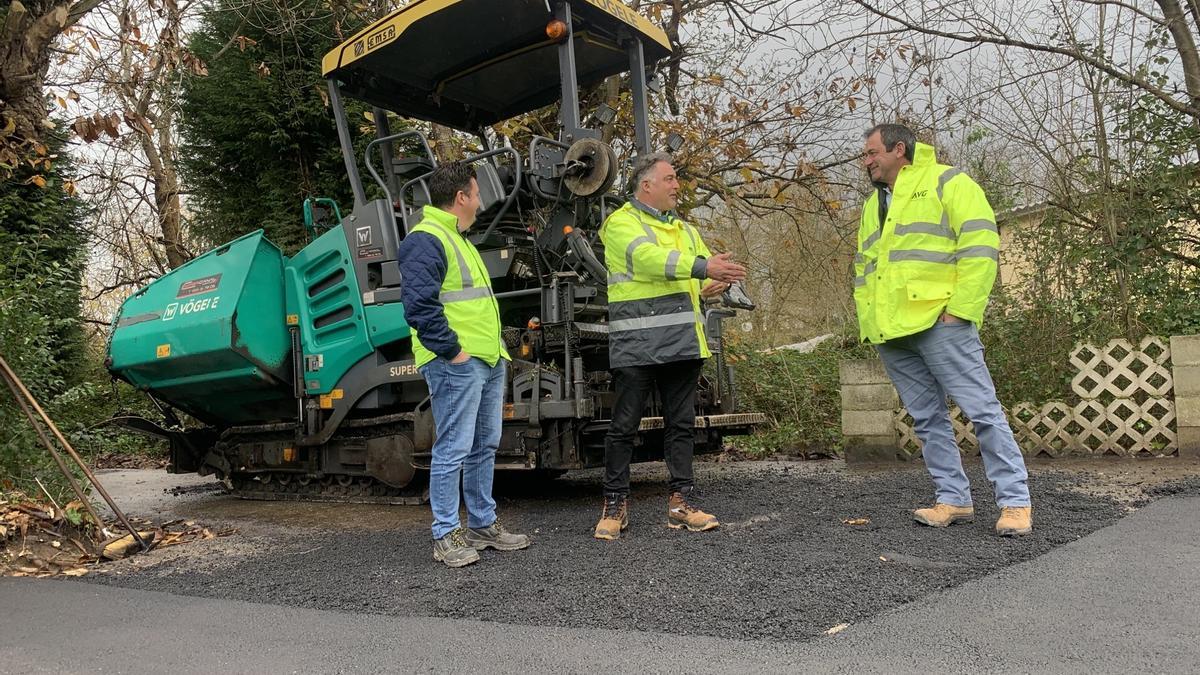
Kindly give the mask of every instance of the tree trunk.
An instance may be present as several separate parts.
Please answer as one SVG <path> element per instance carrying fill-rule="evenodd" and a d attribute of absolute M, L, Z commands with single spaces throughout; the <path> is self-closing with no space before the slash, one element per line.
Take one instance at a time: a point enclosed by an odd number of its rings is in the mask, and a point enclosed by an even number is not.
<path fill-rule="evenodd" d="M 1175 45 L 1183 70 L 1185 86 L 1193 108 L 1200 108 L 1200 52 L 1198 54 L 1194 31 L 1196 27 L 1190 25 L 1183 9 L 1178 0 L 1156 0 L 1163 12 L 1166 23 Z M 1194 118 L 1193 124 L 1200 132 L 1200 119 Z M 1200 156 L 1200 140 L 1197 140 L 1197 152 Z"/>
<path fill-rule="evenodd" d="M 3 22 L 0 26 L 0 180 L 8 178 L 16 165 L 28 158 L 37 156 L 36 147 L 45 145 L 44 135 L 48 128 L 48 108 L 45 97 L 44 84 L 49 65 L 49 50 L 53 41 L 62 31 L 75 23 L 85 14 L 99 4 L 101 0 L 83 0 L 74 4 L 64 0 L 31 0 L 27 5 L 18 0 L 13 0 L 3 12 Z"/>
<path fill-rule="evenodd" d="M 165 115 L 157 121 L 157 146 L 150 135 L 141 134 L 142 149 L 150 165 L 150 179 L 153 186 L 155 207 L 161 231 L 161 240 L 169 268 L 174 269 L 189 261 L 191 256 L 184 246 L 183 241 L 179 179 L 173 159 L 174 144 L 170 115 Z"/>

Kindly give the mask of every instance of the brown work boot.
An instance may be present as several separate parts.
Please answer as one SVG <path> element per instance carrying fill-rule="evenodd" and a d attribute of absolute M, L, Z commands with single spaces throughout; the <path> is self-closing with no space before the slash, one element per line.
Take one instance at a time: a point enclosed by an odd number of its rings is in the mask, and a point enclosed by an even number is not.
<path fill-rule="evenodd" d="M 619 539 L 621 532 L 628 527 L 628 496 L 617 493 L 609 493 L 604 495 L 604 504 L 601 518 L 594 531 L 594 539 L 613 540 Z"/>
<path fill-rule="evenodd" d="M 679 491 L 672 492 L 669 499 L 668 520 L 668 527 L 675 529 L 686 528 L 690 531 L 705 531 L 719 527 L 718 518 L 697 508 L 689 500 L 694 501 L 695 497 L 691 486 Z"/>
<path fill-rule="evenodd" d="M 1001 515 L 995 526 L 996 532 L 1002 536 L 1014 536 L 1031 534 L 1032 528 L 1031 507 L 1001 507 Z"/>
<path fill-rule="evenodd" d="M 914 519 L 922 524 L 934 527 L 945 527 L 958 522 L 972 522 L 974 515 L 973 506 L 955 506 L 939 502 L 932 508 L 917 509 L 913 513 Z"/>

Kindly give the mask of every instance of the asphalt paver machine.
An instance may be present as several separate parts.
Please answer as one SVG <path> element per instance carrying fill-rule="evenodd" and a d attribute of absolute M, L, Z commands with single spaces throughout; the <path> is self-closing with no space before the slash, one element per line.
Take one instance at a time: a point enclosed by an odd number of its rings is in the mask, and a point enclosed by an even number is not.
<path fill-rule="evenodd" d="M 294 256 L 287 257 L 258 230 L 197 257 L 128 297 L 114 321 L 107 364 L 112 374 L 146 392 L 162 411 L 162 421 L 125 416 L 126 427 L 169 440 L 171 471 L 218 475 L 238 494 L 248 498 L 410 503 L 425 499 L 434 428 L 426 387 L 414 364 L 396 257 L 398 245 L 429 201 L 427 178 L 438 162 L 428 140 L 409 119 L 435 123 L 474 136 L 482 151 L 466 158 L 475 168 L 483 199 L 478 221 L 468 234 L 485 261 L 500 306 L 505 340 L 512 357 L 497 468 L 553 474 L 600 465 L 613 395 L 607 359 L 606 278 L 597 234 L 606 215 L 624 202 L 613 189 L 622 167 L 599 131 L 581 122 L 579 90 L 618 74 L 631 91 L 636 153 L 650 151 L 647 70 L 671 52 L 662 30 L 617 0 L 415 0 L 371 25 L 324 56 L 323 68 L 355 203 L 345 217 L 329 202 L 306 201 L 304 214 L 319 236 Z M 736 310 L 714 304 L 705 313 L 714 358 L 698 386 L 697 453 L 718 451 L 725 435 L 747 433 L 764 415 L 738 411 L 731 370 L 721 347 L 721 322 Z M 488 128 L 558 102 L 557 136 L 533 135 L 520 151 Z M 353 142 L 345 99 L 354 99 L 372 108 L 376 135 L 359 154 Z M 661 418 L 652 400 L 640 433 L 636 461 L 661 460 Z M 393 118 L 407 126 L 393 133 Z"/>

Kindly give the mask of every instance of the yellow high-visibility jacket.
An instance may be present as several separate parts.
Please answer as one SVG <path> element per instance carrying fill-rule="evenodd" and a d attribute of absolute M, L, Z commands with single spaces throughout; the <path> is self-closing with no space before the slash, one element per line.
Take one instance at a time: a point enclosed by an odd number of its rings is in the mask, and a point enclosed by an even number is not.
<path fill-rule="evenodd" d="M 882 219 L 882 191 L 878 190 L 864 204 L 857 239 L 854 291 L 861 341 L 877 343 L 917 333 L 932 327 L 943 311 L 980 325 L 998 269 L 999 236 L 992 209 L 979 185 L 958 169 L 937 163 L 933 147 L 917 142 L 913 163 L 901 169 L 894 187 L 890 206 Z"/>
<path fill-rule="evenodd" d="M 473 244 L 459 233 L 454 215 L 427 204 L 424 208 L 423 220 L 409 232 L 422 232 L 435 236 L 442 245 L 447 263 L 447 269 L 439 296 L 449 328 L 456 333 L 462 349 L 472 356 L 480 359 L 493 367 L 500 359 L 511 360 L 501 337 L 502 326 L 497 302 L 494 296 L 485 264 Z M 420 367 L 433 360 L 436 355 L 421 343 L 415 327 L 410 327 L 412 334 L 412 347 L 416 366 Z"/>
<path fill-rule="evenodd" d="M 611 367 L 628 367 L 711 357 L 706 339 L 700 299 L 701 282 L 710 252 L 694 227 L 674 217 L 660 220 L 627 202 L 606 219 L 600 232 L 608 275 L 609 350 Z"/>

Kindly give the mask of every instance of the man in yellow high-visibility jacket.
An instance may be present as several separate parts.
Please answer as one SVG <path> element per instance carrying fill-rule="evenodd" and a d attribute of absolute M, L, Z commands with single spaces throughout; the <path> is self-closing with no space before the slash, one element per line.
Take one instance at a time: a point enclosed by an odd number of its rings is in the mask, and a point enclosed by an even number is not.
<path fill-rule="evenodd" d="M 1033 531 L 1026 465 L 1002 409 L 984 359 L 978 329 L 997 273 L 999 237 L 993 212 L 980 186 L 958 169 L 937 163 L 932 146 L 917 143 L 913 131 L 901 125 L 882 123 L 866 134 L 864 164 L 876 189 L 863 206 L 855 262 L 854 293 L 861 339 L 874 344 L 914 423 L 914 428 L 923 443 L 923 458 L 936 486 L 936 505 L 914 511 L 916 521 L 938 528 L 974 519 L 973 501 L 950 419 L 946 397 L 951 395 L 975 427 L 988 480 L 993 483 L 1001 514 L 995 529 L 1002 535 L 1023 535 Z"/>
<path fill-rule="evenodd" d="M 629 469 L 634 442 L 651 388 L 656 387 L 660 395 L 664 427 L 664 454 L 669 474 L 668 527 L 699 532 L 719 527 L 718 519 L 696 507 L 692 470 L 696 388 L 704 359 L 709 356 L 700 297 L 718 296 L 732 282 L 745 278 L 745 268 L 731 260 L 729 253 L 712 256 L 695 228 L 670 214 L 677 204 L 679 184 L 669 154 L 657 153 L 638 157 L 632 166 L 632 198 L 607 218 L 601 230 L 608 273 L 609 355 L 616 397 L 605 447 L 604 507 L 593 536 L 613 541 L 628 524 Z"/>

